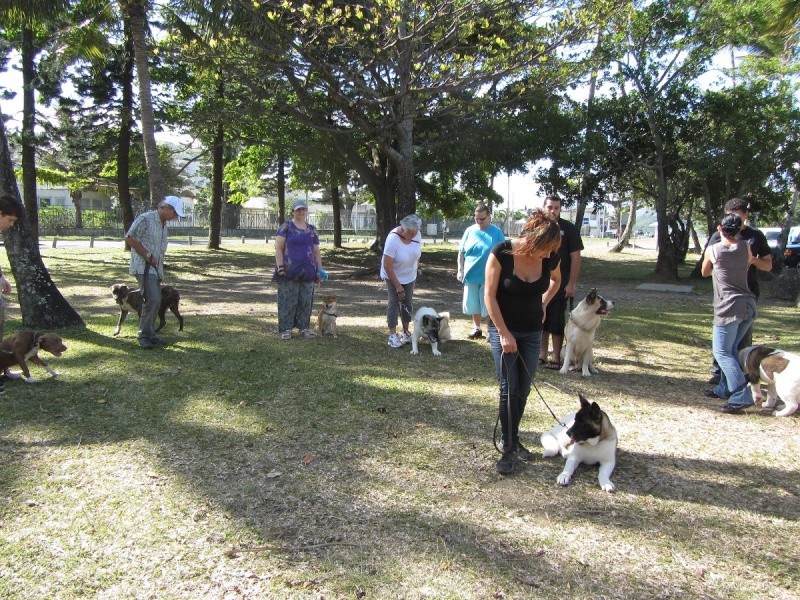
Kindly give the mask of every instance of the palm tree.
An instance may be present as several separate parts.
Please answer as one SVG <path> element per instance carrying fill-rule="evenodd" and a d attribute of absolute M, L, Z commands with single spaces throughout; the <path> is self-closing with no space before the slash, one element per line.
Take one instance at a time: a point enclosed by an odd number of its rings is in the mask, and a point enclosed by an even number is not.
<path fill-rule="evenodd" d="M 129 25 L 134 54 L 139 86 L 139 99 L 141 119 L 141 125 L 149 183 L 151 203 L 155 206 L 165 197 L 165 187 L 160 165 L 157 146 L 155 138 L 155 121 L 151 90 L 151 80 L 148 60 L 149 56 L 147 42 L 148 21 L 147 16 L 149 0 L 119 0 L 121 10 Z"/>

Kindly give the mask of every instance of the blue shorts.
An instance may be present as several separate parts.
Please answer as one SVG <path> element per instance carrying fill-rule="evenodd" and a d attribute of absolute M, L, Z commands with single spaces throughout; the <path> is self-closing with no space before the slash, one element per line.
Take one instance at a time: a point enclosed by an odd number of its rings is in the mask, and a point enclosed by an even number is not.
<path fill-rule="evenodd" d="M 471 315 L 480 314 L 484 319 L 488 314 L 484 301 L 484 290 L 485 286 L 483 283 L 479 284 L 465 283 L 464 288 L 462 307 L 463 314 Z"/>

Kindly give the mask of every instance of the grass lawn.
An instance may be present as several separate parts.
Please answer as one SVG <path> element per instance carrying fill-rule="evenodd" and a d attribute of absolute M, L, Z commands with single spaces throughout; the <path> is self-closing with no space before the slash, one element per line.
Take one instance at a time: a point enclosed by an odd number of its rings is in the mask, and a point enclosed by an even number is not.
<path fill-rule="evenodd" d="M 385 292 L 377 278 L 378 259 L 362 247 L 323 248 L 323 262 L 331 277 L 318 292 L 339 296 L 339 339 L 280 341 L 277 330 L 272 244 L 233 244 L 213 253 L 199 246 L 171 245 L 167 281 L 181 290 L 185 332 L 170 314 L 162 334 L 171 346 L 146 352 L 137 347 L 135 314 L 113 338 L 118 312 L 108 289 L 113 282 L 133 282 L 127 271 L 128 255 L 120 248 L 42 248 L 43 258 L 60 290 L 84 318 L 87 328 L 60 331 L 70 350 L 48 362 L 63 374 L 55 380 L 33 365 L 38 384 L 10 381 L 0 403 L 0 598 L 554 598 L 799 598 L 800 573 L 800 416 L 778 419 L 757 408 L 737 417 L 719 413 L 720 403 L 701 396 L 710 369 L 711 280 L 680 282 L 695 286 L 691 293 L 637 291 L 655 265 L 655 252 L 640 249 L 609 256 L 604 239 L 588 242 L 578 292 L 595 287 L 616 305 L 613 316 L 600 327 L 596 353 L 601 374 L 590 378 L 542 370 L 536 375 L 540 392 L 559 415 L 576 410 L 579 391 L 606 409 L 621 436 L 613 496 L 597 488 L 597 468 L 580 466 L 569 488 L 555 485 L 561 459 L 537 459 L 506 478 L 495 473 L 492 434 L 497 413 L 496 384 L 487 343 L 464 339 L 470 328 L 460 309 L 461 287 L 455 279 L 455 245 L 426 245 L 414 303 L 452 312 L 454 338 L 435 359 L 425 343 L 418 357 L 386 346 Z M 800 311 L 769 297 L 769 283 L 764 281 L 754 341 L 800 352 Z M 522 423 L 523 439 L 532 450 L 553 420 L 534 391 Z M 7 313 L 7 336 L 19 326 L 19 312 L 12 307 Z"/>

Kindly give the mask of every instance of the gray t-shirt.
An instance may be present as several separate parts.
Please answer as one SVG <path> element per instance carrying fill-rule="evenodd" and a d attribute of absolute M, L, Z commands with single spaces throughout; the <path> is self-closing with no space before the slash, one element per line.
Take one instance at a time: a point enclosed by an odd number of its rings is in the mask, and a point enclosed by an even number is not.
<path fill-rule="evenodd" d="M 710 248 L 715 261 L 713 265 L 712 274 L 714 293 L 714 326 L 724 326 L 734 321 L 747 319 L 755 315 L 756 311 L 755 295 L 750 291 L 748 284 L 748 266 L 750 253 L 747 241 L 739 240 L 735 245 L 728 246 L 721 242 L 715 244 Z"/>

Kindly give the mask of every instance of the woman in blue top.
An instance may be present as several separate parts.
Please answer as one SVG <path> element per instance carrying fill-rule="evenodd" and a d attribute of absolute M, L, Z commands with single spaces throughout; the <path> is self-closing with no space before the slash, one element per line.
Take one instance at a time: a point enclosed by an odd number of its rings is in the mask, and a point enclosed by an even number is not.
<path fill-rule="evenodd" d="M 298 199 L 292 203 L 292 219 L 284 223 L 277 231 L 275 244 L 276 270 L 272 280 L 278 282 L 278 316 L 281 339 L 289 341 L 292 337 L 292 329 L 297 326 L 303 338 L 313 338 L 317 336 L 310 327 L 313 299 L 313 285 L 320 280 L 319 272 L 322 267 L 318 236 L 315 227 L 307 222 L 308 207 L 305 201 Z"/>
<path fill-rule="evenodd" d="M 531 460 L 534 456 L 519 441 L 519 427 L 537 366 L 546 306 L 560 287 L 560 275 L 558 250 L 561 243 L 561 233 L 557 222 L 538 209 L 526 223 L 519 237 L 501 243 L 494 247 L 487 261 L 485 280 L 485 302 L 489 317 L 489 337 L 499 385 L 499 418 L 502 429 L 502 457 L 496 464 L 497 472 L 505 475 L 513 472 L 516 460 Z"/>
<path fill-rule="evenodd" d="M 486 306 L 483 300 L 484 295 L 485 267 L 490 252 L 496 244 L 505 241 L 505 237 L 500 228 L 491 223 L 491 217 L 487 205 L 481 204 L 476 207 L 474 212 L 475 224 L 466 229 L 461 240 L 457 257 L 457 279 L 464 284 L 462 307 L 462 313 L 471 315 L 473 323 L 473 329 L 467 338 L 478 339 L 483 337 L 481 326 L 482 318 L 487 316 Z"/>

